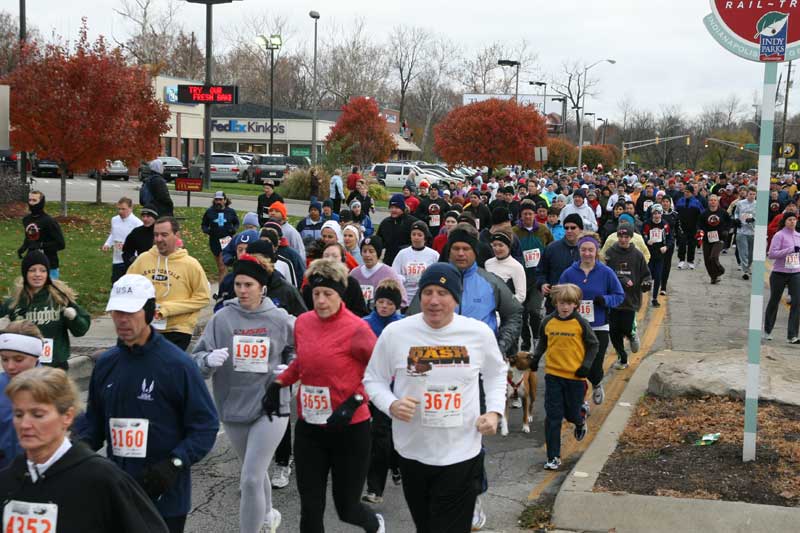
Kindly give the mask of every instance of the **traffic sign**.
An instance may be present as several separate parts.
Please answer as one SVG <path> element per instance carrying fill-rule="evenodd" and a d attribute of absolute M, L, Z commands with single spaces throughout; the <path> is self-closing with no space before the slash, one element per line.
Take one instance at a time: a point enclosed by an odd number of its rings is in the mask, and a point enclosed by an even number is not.
<path fill-rule="evenodd" d="M 721 45 L 733 53 L 751 61 L 764 62 L 783 62 L 800 58 L 800 2 L 792 1 L 777 1 L 773 2 L 745 0 L 710 0 L 712 12 L 704 19 L 704 23 L 711 34 Z"/>
<path fill-rule="evenodd" d="M 756 143 L 746 143 L 745 145 L 744 143 L 744 148 L 748 150 L 752 150 L 756 151 L 759 149 L 759 145 Z"/>
<path fill-rule="evenodd" d="M 798 159 L 798 155 L 800 155 L 800 144 L 796 143 L 774 143 L 773 157 L 777 158 L 794 159 Z"/>
<path fill-rule="evenodd" d="M 543 161 L 547 161 L 548 157 L 548 150 L 546 146 L 544 147 L 535 147 L 535 161 L 539 162 Z"/>
<path fill-rule="evenodd" d="M 789 166 L 789 170 L 792 171 L 796 171 L 800 170 L 800 163 L 799 165 L 797 161 L 792 161 Z"/>

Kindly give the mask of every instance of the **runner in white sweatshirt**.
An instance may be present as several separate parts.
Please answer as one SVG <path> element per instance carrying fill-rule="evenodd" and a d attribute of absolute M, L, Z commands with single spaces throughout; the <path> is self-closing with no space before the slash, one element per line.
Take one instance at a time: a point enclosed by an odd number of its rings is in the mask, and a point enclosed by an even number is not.
<path fill-rule="evenodd" d="M 400 459 L 404 495 L 418 531 L 470 531 L 477 494 L 482 490 L 483 472 L 482 435 L 494 434 L 505 403 L 507 366 L 503 359 L 492 331 L 480 321 L 455 314 L 462 291 L 461 276 L 455 267 L 447 263 L 435 263 L 426 270 L 419 282 L 421 313 L 386 326 L 376 345 L 365 374 L 364 383 L 370 398 L 375 406 L 392 417 L 394 443 Z M 487 413 L 480 416 L 479 395 L 479 374 L 483 377 Z"/>
<path fill-rule="evenodd" d="M 132 199 L 123 196 L 117 203 L 117 208 L 118 214 L 111 219 L 111 231 L 102 247 L 103 251 L 113 250 L 112 263 L 112 285 L 121 277 L 126 273 L 126 267 L 122 255 L 122 249 L 127 237 L 133 229 L 143 225 L 143 222 L 132 213 Z"/>
<path fill-rule="evenodd" d="M 485 270 L 494 274 L 501 278 L 509 287 L 514 293 L 515 297 L 520 303 L 524 303 L 527 295 L 527 284 L 525 270 L 522 264 L 510 255 L 513 235 L 509 229 L 500 229 L 494 231 L 490 236 L 491 244 L 495 257 L 487 260 L 485 264 Z"/>
<path fill-rule="evenodd" d="M 439 260 L 439 253 L 426 245 L 426 241 L 430 240 L 430 233 L 425 223 L 421 221 L 412 223 L 410 234 L 411 246 L 400 250 L 392 264 L 392 268 L 402 279 L 408 301 L 412 301 L 416 294 L 419 281 L 426 268 Z"/>

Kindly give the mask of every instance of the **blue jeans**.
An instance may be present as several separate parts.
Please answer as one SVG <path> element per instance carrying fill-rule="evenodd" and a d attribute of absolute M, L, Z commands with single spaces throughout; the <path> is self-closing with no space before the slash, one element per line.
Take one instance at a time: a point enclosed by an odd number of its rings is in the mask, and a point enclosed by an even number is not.
<path fill-rule="evenodd" d="M 655 255 L 651 255 L 651 258 L 648 264 L 652 280 L 652 300 L 657 300 L 660 288 L 661 289 L 664 264 L 664 260 L 663 256 L 656 257 Z"/>
<path fill-rule="evenodd" d="M 545 410 L 546 414 L 545 425 L 545 435 L 548 461 L 561 456 L 561 430 L 563 418 L 576 425 L 581 422 L 580 410 L 587 386 L 585 380 L 579 379 L 569 379 L 557 376 L 545 374 Z"/>
<path fill-rule="evenodd" d="M 744 235 L 740 233 L 737 233 L 736 240 L 736 244 L 739 255 L 740 262 L 743 273 L 750 274 L 753 255 L 754 235 Z"/>

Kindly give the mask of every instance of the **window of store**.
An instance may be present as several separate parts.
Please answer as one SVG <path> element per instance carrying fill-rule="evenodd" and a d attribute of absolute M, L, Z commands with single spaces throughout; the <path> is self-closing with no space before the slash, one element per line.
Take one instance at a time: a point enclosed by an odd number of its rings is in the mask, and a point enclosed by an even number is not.
<path fill-rule="evenodd" d="M 311 145 L 292 145 L 290 148 L 290 156 L 298 156 L 311 157 Z"/>
<path fill-rule="evenodd" d="M 248 143 L 240 142 L 238 152 L 246 153 L 261 154 L 267 154 L 267 143 Z"/>
<path fill-rule="evenodd" d="M 287 145 L 285 144 L 279 144 L 275 143 L 272 145 L 272 149 L 271 154 L 274 155 L 288 155 L 287 152 Z"/>
<path fill-rule="evenodd" d="M 212 147 L 213 145 L 213 152 L 237 152 L 237 142 L 213 142 Z"/>

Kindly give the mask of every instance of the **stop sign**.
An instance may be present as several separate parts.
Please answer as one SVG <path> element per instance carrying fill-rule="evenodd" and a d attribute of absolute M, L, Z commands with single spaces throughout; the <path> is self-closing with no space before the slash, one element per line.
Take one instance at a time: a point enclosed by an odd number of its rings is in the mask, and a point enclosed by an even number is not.
<path fill-rule="evenodd" d="M 757 61 L 783 61 L 787 59 L 787 50 L 794 44 L 800 43 L 800 0 L 710 0 L 711 7 L 720 27 L 716 28 L 709 27 L 715 37 L 725 47 L 743 57 Z"/>

